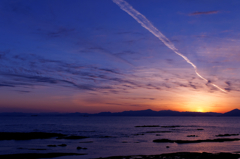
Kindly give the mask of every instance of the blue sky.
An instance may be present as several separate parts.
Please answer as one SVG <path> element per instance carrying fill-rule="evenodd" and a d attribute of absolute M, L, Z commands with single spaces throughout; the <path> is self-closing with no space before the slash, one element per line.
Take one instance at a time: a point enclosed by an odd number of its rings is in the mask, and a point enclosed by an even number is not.
<path fill-rule="evenodd" d="M 239 92 L 240 80 L 239 71 L 240 49 L 239 44 L 240 22 L 239 0 L 224 1 L 214 0 L 210 1 L 204 0 L 191 1 L 187 0 L 174 0 L 170 1 L 164 0 L 126 0 L 130 5 L 142 14 L 160 31 L 169 39 L 182 54 L 190 59 L 198 68 L 199 73 L 228 92 L 224 93 L 207 83 L 196 75 L 193 68 L 184 59 L 177 55 L 152 34 L 138 23 L 111 0 L 69 0 L 38 0 L 34 1 L 28 0 L 1 0 L 0 5 L 0 66 L 0 111 L 44 112 L 91 112 L 153 109 L 158 110 L 168 109 L 182 111 L 212 111 L 223 112 L 239 107 Z"/>

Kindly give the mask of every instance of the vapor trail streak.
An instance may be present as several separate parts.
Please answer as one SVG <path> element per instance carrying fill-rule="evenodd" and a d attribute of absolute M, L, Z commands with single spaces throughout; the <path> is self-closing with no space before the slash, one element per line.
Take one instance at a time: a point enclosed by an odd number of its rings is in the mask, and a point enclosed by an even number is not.
<path fill-rule="evenodd" d="M 179 52 L 178 51 L 169 39 L 166 37 L 155 27 L 153 25 L 147 18 L 136 10 L 129 4 L 126 1 L 122 0 L 113 0 L 113 2 L 117 4 L 120 8 L 126 12 L 131 16 L 139 23 L 141 24 L 141 26 L 148 30 L 150 32 L 160 40 L 170 49 L 176 53 L 176 54 L 180 56 L 188 63 L 194 68 L 195 72 L 199 77 L 207 82 L 210 82 L 205 78 L 203 77 L 198 73 L 196 65 L 193 64 L 187 57 L 183 55 Z M 209 83 L 213 86 L 217 88 L 223 92 L 227 92 L 225 90 L 216 85 L 212 83 Z"/>

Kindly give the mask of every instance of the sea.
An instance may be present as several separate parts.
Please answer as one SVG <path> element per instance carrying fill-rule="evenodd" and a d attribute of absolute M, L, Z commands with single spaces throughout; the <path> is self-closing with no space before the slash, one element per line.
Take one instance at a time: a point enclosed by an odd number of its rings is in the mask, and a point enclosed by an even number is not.
<path fill-rule="evenodd" d="M 239 153 L 240 149 L 240 141 L 220 142 L 186 143 L 188 144 L 168 143 L 157 143 L 152 140 L 159 139 L 182 140 L 200 140 L 222 138 L 240 138 L 240 136 L 216 137 L 216 135 L 223 134 L 240 134 L 240 117 L 131 117 L 121 116 L 123 117 L 103 116 L 99 117 L 93 116 L 0 116 L 0 132 L 44 132 L 59 133 L 69 135 L 76 135 L 89 137 L 82 139 L 58 139 L 54 138 L 48 139 L 16 140 L 0 140 L 0 154 L 38 153 L 62 152 L 71 153 L 82 153 L 87 154 L 82 156 L 69 156 L 55 157 L 58 159 L 76 159 L 80 158 L 84 159 L 105 157 L 114 156 L 143 155 L 152 155 L 177 152 L 208 152 L 213 153 L 224 152 Z M 58 146 L 54 147 L 49 147 L 46 145 L 58 145 L 61 144 L 66 144 L 66 147 L 62 147 Z M 77 147 L 87 148 L 78 150 Z M 155 127 L 147 127 L 151 125 L 155 125 Z"/>

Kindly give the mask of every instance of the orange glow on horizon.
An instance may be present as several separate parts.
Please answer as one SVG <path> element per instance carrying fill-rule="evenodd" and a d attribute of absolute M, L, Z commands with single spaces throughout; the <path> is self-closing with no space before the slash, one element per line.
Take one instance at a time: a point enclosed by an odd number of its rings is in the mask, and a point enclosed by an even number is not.
<path fill-rule="evenodd" d="M 180 96 L 184 99 L 183 100 L 180 107 L 179 106 L 178 111 L 182 111 L 197 112 L 216 112 L 220 113 L 225 111 L 221 110 L 223 105 L 225 105 L 225 103 L 227 103 L 226 99 L 222 98 L 219 98 L 223 95 L 222 94 L 218 95 L 210 93 L 202 92 L 193 92 L 195 93 L 190 92 Z"/>
<path fill-rule="evenodd" d="M 196 109 L 196 112 L 203 112 L 201 113 L 205 112 L 203 108 L 200 107 Z"/>

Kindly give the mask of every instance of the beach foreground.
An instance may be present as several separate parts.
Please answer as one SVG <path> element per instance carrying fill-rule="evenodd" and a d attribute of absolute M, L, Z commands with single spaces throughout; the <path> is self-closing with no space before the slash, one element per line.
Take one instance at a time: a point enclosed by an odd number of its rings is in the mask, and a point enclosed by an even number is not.
<path fill-rule="evenodd" d="M 144 155 L 124 156 L 114 156 L 103 158 L 101 157 L 96 159 L 238 159 L 240 158 L 240 154 L 226 153 L 210 153 L 202 152 L 204 153 L 192 152 L 179 152 L 175 153 L 172 153 L 156 155 Z M 0 155 L 0 158 L 3 159 L 15 158 L 22 159 L 32 159 L 49 158 L 53 158 L 63 156 L 73 156 L 83 155 L 85 154 L 71 153 L 27 153 L 25 154 L 18 154 Z M 81 158 L 80 156 L 78 157 Z"/>
<path fill-rule="evenodd" d="M 177 153 L 172 153 L 156 155 L 145 155 L 127 156 L 115 156 L 103 158 L 98 158 L 101 159 L 238 159 L 240 158 L 240 154 L 226 153 L 210 153 L 202 152 L 204 153 L 190 152 L 179 152 Z"/>

